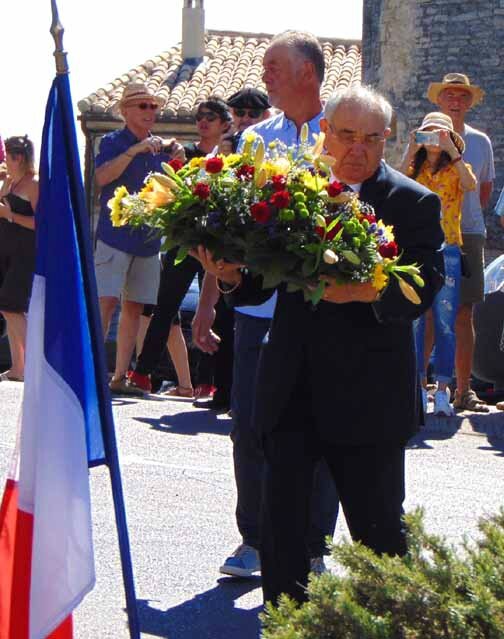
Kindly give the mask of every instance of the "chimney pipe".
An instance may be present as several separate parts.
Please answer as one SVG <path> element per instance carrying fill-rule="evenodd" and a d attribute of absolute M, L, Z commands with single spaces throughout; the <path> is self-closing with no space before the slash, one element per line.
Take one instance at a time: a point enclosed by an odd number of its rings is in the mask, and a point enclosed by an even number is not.
<path fill-rule="evenodd" d="M 203 59 L 205 50 L 205 26 L 203 0 L 184 0 L 182 23 L 182 57 L 184 62 L 197 63 Z"/>

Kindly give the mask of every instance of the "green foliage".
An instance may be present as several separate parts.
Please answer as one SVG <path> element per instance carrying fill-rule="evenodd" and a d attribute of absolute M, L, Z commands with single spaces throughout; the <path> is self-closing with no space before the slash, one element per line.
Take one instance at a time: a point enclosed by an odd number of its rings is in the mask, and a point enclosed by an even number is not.
<path fill-rule="evenodd" d="M 423 511 L 419 509 L 406 516 L 409 554 L 402 558 L 377 555 L 361 544 L 344 541 L 331 549 L 338 566 L 338 574 L 328 573 L 310 580 L 308 588 L 309 600 L 300 607 L 284 595 L 276 609 L 269 605 L 263 616 L 263 639 L 502 639 L 504 635 L 504 508 L 495 516 L 479 522 L 481 537 L 476 543 L 464 542 L 459 553 L 442 538 L 426 532 L 423 523 Z"/>

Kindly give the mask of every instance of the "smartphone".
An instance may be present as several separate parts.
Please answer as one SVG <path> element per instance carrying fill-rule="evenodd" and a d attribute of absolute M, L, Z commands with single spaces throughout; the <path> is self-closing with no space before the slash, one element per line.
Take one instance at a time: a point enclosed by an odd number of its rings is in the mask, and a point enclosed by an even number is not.
<path fill-rule="evenodd" d="M 417 144 L 426 145 L 439 146 L 439 131 L 415 131 L 415 141 Z"/>

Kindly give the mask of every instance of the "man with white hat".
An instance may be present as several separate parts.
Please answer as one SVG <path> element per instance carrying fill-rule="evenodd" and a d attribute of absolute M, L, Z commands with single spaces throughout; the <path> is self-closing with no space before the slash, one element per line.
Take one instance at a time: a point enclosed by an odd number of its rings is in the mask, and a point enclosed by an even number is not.
<path fill-rule="evenodd" d="M 152 236 L 148 228 L 113 227 L 110 218 L 110 210 L 107 204 L 112 197 L 116 188 L 123 185 L 131 192 L 140 191 L 147 173 L 160 170 L 162 162 L 167 162 L 175 155 L 181 152 L 181 147 L 172 140 L 165 140 L 152 134 L 151 130 L 154 125 L 157 111 L 164 102 L 141 83 L 132 81 L 125 88 L 117 107 L 125 126 L 104 136 L 101 141 L 98 154 L 95 160 L 97 185 L 101 188 L 100 201 L 100 213 L 97 230 L 97 245 L 95 255 L 95 266 L 102 323 L 105 336 L 108 331 L 113 312 L 121 298 L 121 314 L 118 327 L 115 371 L 110 386 L 112 392 L 132 394 L 126 383 L 126 376 L 138 331 L 141 313 L 145 304 L 155 304 L 159 282 L 160 270 L 158 256 L 161 240 Z"/>
<path fill-rule="evenodd" d="M 465 143 L 464 161 L 470 164 L 479 184 L 476 191 L 467 192 L 463 201 L 462 214 L 462 229 L 464 262 L 466 271 L 461 283 L 460 300 L 456 329 L 456 369 L 457 387 L 454 403 L 455 408 L 487 413 L 489 409 L 470 387 L 470 383 L 474 346 L 473 305 L 484 299 L 484 249 L 486 230 L 482 211 L 489 203 L 492 191 L 495 174 L 492 145 L 487 135 L 465 123 L 465 117 L 468 111 L 482 100 L 485 94 L 480 87 L 472 84 L 466 75 L 459 73 L 447 73 L 441 82 L 433 82 L 428 86 L 427 96 L 430 101 L 438 106 L 443 113 L 451 117 L 455 131 L 461 135 Z"/>

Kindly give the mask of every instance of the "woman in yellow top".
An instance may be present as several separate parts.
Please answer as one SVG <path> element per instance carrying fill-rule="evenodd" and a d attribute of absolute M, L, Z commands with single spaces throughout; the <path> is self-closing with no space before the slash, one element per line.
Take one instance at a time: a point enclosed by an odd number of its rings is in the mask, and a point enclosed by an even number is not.
<path fill-rule="evenodd" d="M 459 301 L 459 293 L 461 273 L 461 214 L 464 191 L 476 189 L 476 180 L 470 166 L 461 160 L 465 147 L 463 139 L 454 131 L 451 118 L 443 113 L 433 112 L 426 115 L 419 129 L 413 132 L 400 169 L 404 173 L 440 196 L 442 216 L 441 223 L 445 236 L 443 251 L 445 266 L 445 284 L 436 297 L 432 309 L 435 339 L 434 373 L 438 388 L 434 395 L 434 414 L 448 416 L 453 414 L 453 408 L 450 403 L 448 384 L 452 381 L 455 361 L 455 323 Z M 423 387 L 424 409 L 427 403 L 426 382 L 426 367 L 430 354 L 425 355 L 425 317 L 421 317 L 415 324 L 418 368 Z"/>

